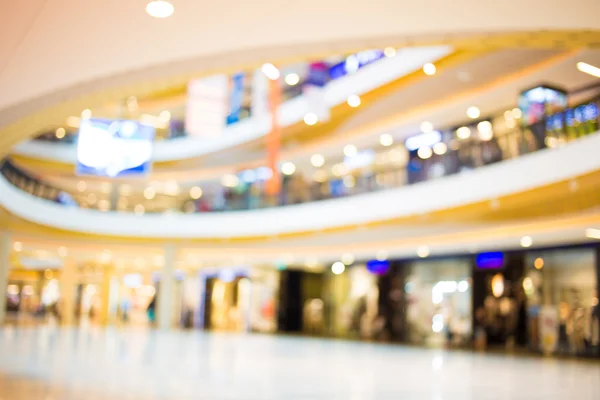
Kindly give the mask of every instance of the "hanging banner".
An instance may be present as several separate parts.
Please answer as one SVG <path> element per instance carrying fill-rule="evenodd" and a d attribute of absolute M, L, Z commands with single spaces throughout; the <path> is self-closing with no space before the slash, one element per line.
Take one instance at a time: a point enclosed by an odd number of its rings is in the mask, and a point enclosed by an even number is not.
<path fill-rule="evenodd" d="M 189 136 L 206 137 L 216 137 L 221 135 L 225 126 L 228 112 L 227 107 L 228 77 L 225 75 L 216 75 L 210 77 L 191 81 L 188 85 L 188 95 L 186 109 L 186 130 Z"/>
<path fill-rule="evenodd" d="M 227 117 L 227 125 L 229 125 L 240 121 L 242 111 L 244 94 L 244 89 L 245 73 L 237 73 L 232 76 L 231 81 L 231 86 L 229 100 L 229 113 Z"/>
<path fill-rule="evenodd" d="M 281 186 L 281 180 L 278 168 L 281 134 L 278 119 L 278 111 L 281 100 L 281 85 L 279 80 L 269 80 L 269 103 L 271 118 L 271 130 L 266 137 L 267 157 L 267 166 L 272 172 L 272 176 L 267 182 L 266 188 L 267 194 L 274 196 L 279 194 Z"/>

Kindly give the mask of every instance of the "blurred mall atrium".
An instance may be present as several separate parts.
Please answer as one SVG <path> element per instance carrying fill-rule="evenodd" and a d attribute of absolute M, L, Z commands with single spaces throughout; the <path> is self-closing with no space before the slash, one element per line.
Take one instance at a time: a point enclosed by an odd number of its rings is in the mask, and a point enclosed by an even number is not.
<path fill-rule="evenodd" d="M 0 34 L 0 399 L 158 398 L 355 399 L 393 398 L 482 399 L 472 382 L 488 379 L 493 398 L 600 398 L 600 364 L 580 361 L 600 360 L 600 21 L 600 3 L 593 0 L 478 3 L 462 0 L 427 7 L 380 0 L 356 4 L 334 0 L 285 4 L 268 0 L 230 4 L 175 0 L 56 0 L 2 1 Z M 159 384 L 163 369 L 179 351 L 194 372 L 203 375 L 203 389 L 182 391 L 192 381 L 177 373 L 171 386 Z M 332 367 L 332 378 L 304 392 L 294 383 L 296 368 Z M 428 364 L 404 390 L 384 382 L 397 359 L 404 378 L 412 376 L 410 365 Z M 362 385 L 350 354 L 360 363 L 389 371 Z M 476 368 L 479 362 L 510 377 L 511 384 L 492 379 Z M 526 354 L 549 369 L 536 376 L 537 364 L 520 364 Z M 135 367 L 118 379 L 121 357 Z M 98 373 L 85 374 L 96 358 L 104 356 Z M 37 375 L 51 386 L 41 387 L 27 376 Z M 258 357 L 260 374 L 247 372 Z M 150 377 L 158 381 L 148 386 L 134 384 Z M 297 358 L 297 364 L 283 362 L 284 354 Z M 280 377 L 281 382 L 265 381 L 264 374 Z M 152 369 L 142 371 L 147 356 Z"/>

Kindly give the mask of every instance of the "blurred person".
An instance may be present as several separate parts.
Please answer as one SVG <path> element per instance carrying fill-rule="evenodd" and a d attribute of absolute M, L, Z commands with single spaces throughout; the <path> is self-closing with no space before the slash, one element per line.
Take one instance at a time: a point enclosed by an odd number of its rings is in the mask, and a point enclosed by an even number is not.
<path fill-rule="evenodd" d="M 154 323 L 156 315 L 156 296 L 154 296 L 150 302 L 147 308 L 147 311 L 148 319 L 150 323 Z"/>

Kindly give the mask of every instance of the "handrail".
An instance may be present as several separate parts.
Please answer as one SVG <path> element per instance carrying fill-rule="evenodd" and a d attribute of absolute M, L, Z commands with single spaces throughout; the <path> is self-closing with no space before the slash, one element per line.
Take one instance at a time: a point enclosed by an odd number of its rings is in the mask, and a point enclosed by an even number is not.
<path fill-rule="evenodd" d="M 279 196 L 269 196 L 264 193 L 264 182 L 259 180 L 236 188 L 221 188 L 217 193 L 207 193 L 198 200 L 189 199 L 180 201 L 176 207 L 176 211 L 193 212 L 212 212 L 259 209 L 296 204 L 349 196 L 392 188 L 452 175 L 534 152 L 547 147 L 555 147 L 597 131 L 599 123 L 598 112 L 600 97 L 549 116 L 533 126 L 521 127 L 516 126 L 486 140 L 474 138 L 462 141 L 447 135 L 454 134 L 455 128 L 445 133 L 444 153 L 438 154 L 430 151 L 429 157 L 423 158 L 416 149 L 399 156 L 409 160 L 399 165 L 392 162 L 383 167 L 375 167 L 361 173 L 349 173 L 337 178 L 312 183 L 299 176 L 283 177 L 283 190 Z M 31 194 L 75 207 L 78 193 L 67 193 L 20 170 L 7 159 L 0 171 L 10 182 Z M 122 207 L 113 201 L 108 209 L 118 211 L 134 211 L 136 204 Z M 150 201 L 144 208 L 144 212 L 164 212 L 168 209 L 152 208 Z M 474 130 L 477 123 L 471 123 Z"/>

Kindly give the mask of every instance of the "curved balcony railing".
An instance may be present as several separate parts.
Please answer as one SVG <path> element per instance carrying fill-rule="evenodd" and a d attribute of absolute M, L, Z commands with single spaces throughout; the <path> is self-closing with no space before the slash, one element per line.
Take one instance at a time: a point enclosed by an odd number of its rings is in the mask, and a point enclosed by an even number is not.
<path fill-rule="evenodd" d="M 145 200 L 143 196 L 119 195 L 120 190 L 105 193 L 106 199 L 98 199 L 99 193 L 71 192 L 53 186 L 19 169 L 9 159 L 5 161 L 0 171 L 10 182 L 32 195 L 68 205 L 124 212 L 157 213 L 170 211 L 194 213 L 257 209 L 303 203 L 349 196 L 403 186 L 456 174 L 517 157 L 548 147 L 555 147 L 598 131 L 599 121 L 598 115 L 599 99 L 594 99 L 561 112 L 549 115 L 534 125 L 520 127 L 515 116 L 484 119 L 440 132 L 438 142 L 415 146 L 415 140 L 407 141 L 407 147 L 395 148 L 379 154 L 370 154 L 371 161 L 363 165 L 352 165 L 352 160 L 334 165 L 329 174 L 325 168 L 316 168 L 311 180 L 298 173 L 288 176 L 282 174 L 282 190 L 278 196 L 267 195 L 265 190 L 267 175 L 258 170 L 245 171 L 221 184 L 203 185 L 201 193 L 181 195 L 170 189 L 168 194 L 157 191 L 150 200 Z M 90 196 L 94 196 L 94 202 L 89 201 Z"/>

